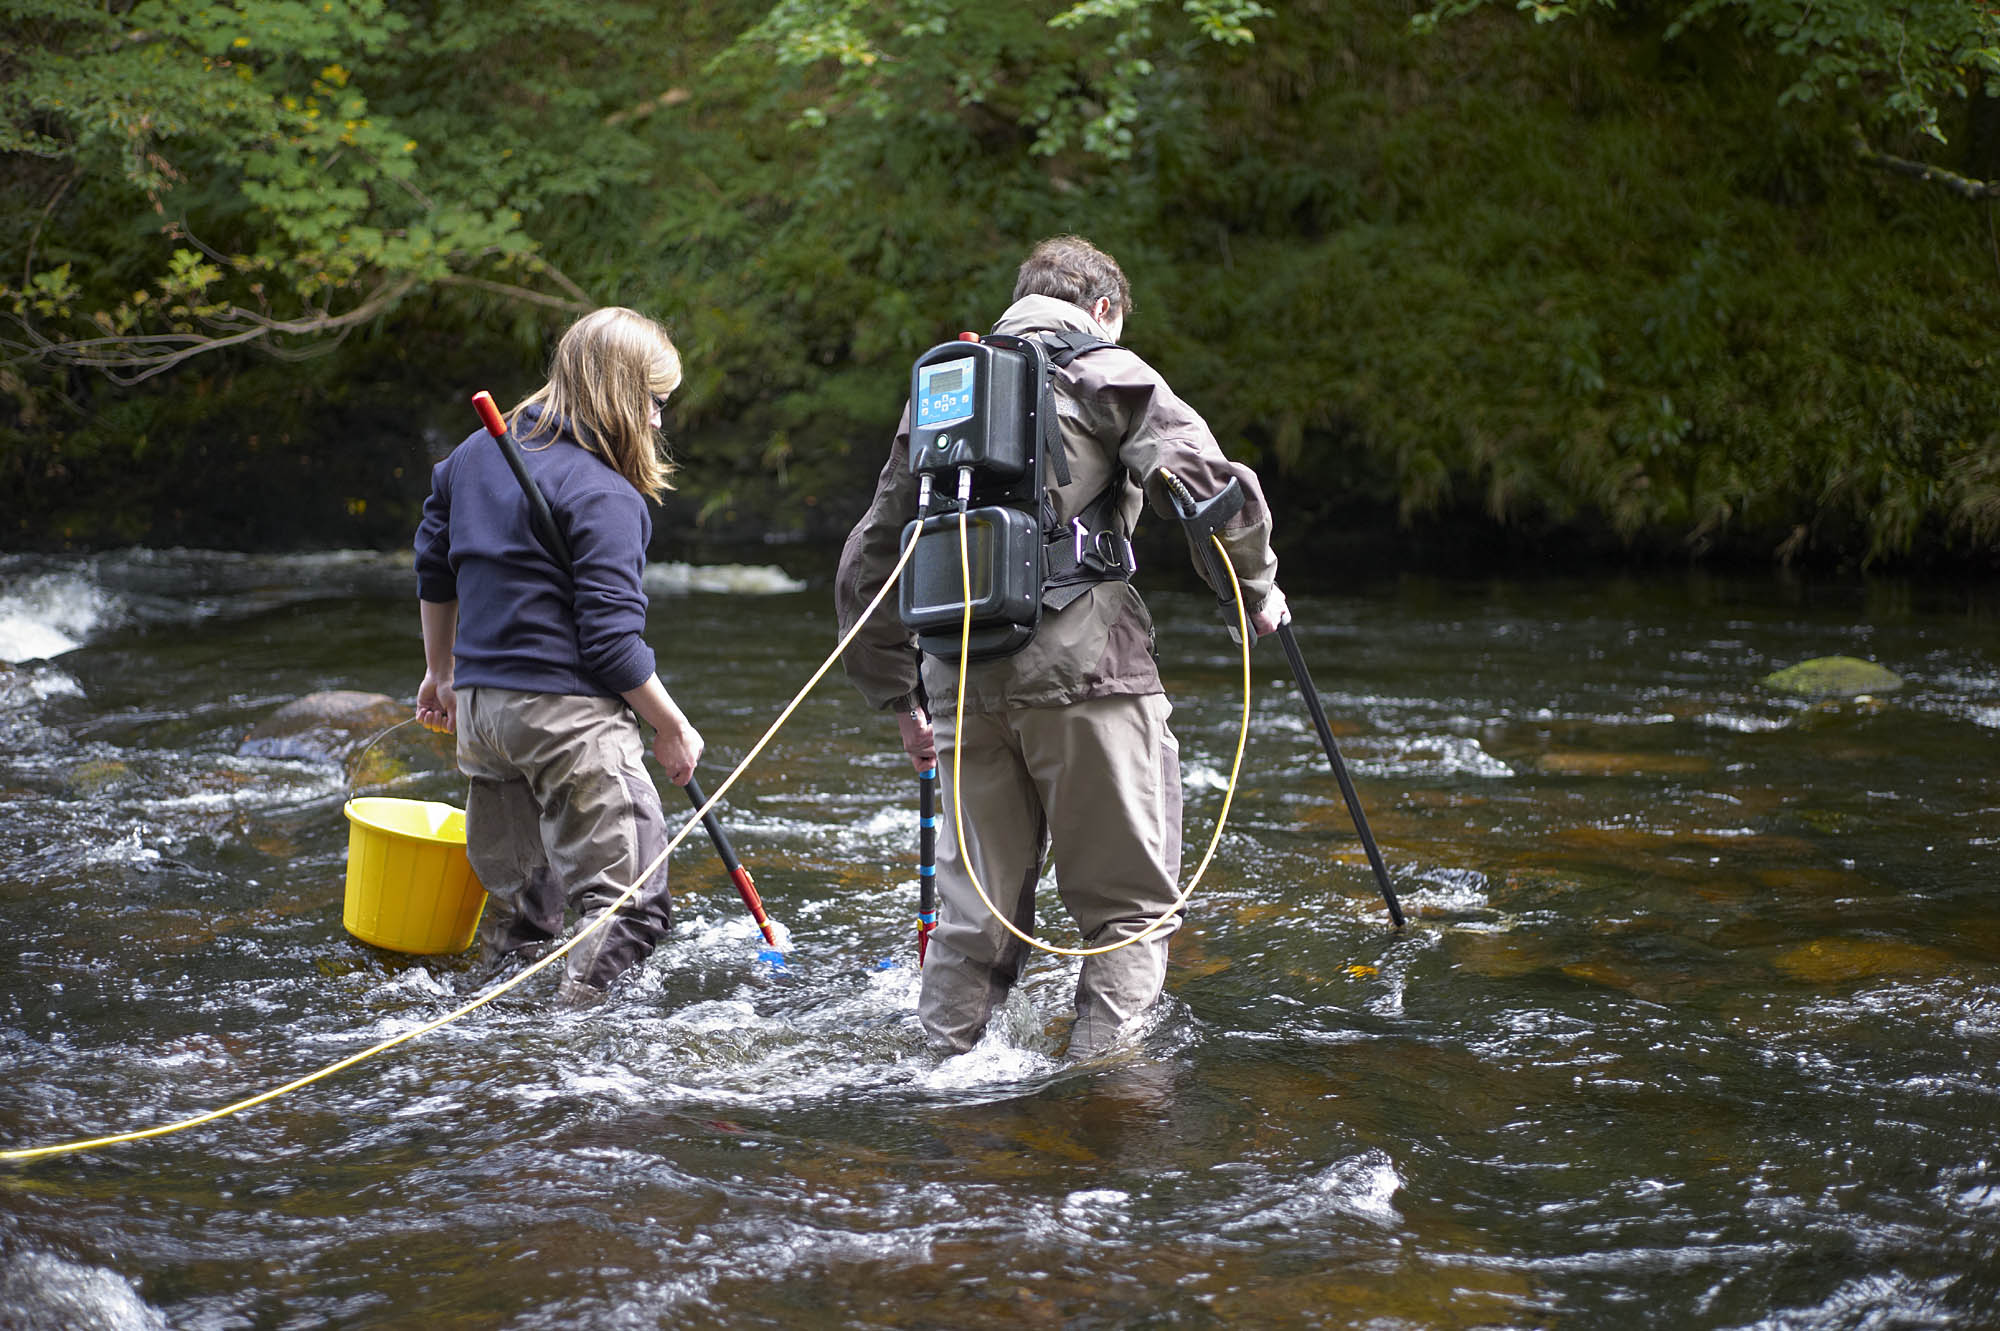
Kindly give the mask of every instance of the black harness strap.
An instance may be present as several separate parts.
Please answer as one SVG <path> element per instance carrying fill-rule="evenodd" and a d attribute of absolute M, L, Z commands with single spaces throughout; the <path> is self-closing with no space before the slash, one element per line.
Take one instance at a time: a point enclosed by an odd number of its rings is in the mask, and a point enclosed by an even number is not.
<path fill-rule="evenodd" d="M 1050 611 L 1059 611 L 1082 595 L 1094 583 L 1115 580 L 1130 581 L 1137 569 L 1131 541 L 1121 530 L 1116 515 L 1125 477 L 1116 474 L 1107 486 L 1071 519 L 1068 529 L 1046 534 L 1042 605 Z"/>
<path fill-rule="evenodd" d="M 1063 488 L 1072 482 L 1063 446 L 1052 388 L 1045 376 L 1040 392 L 1038 411 L 1043 452 L 1053 470 L 1056 485 Z M 1117 345 L 1087 333 L 1067 329 L 1037 330 L 1032 339 L 1042 344 L 1050 365 L 1065 368 L 1079 356 L 1095 348 Z"/>
<path fill-rule="evenodd" d="M 1095 582 L 1130 579 L 1136 570 L 1131 543 L 1116 518 L 1124 477 L 1115 474 L 1105 488 L 1080 509 L 1065 527 L 1058 525 L 1051 507 L 1045 502 L 1043 517 L 1045 541 L 1042 604 L 1046 610 L 1059 611 L 1080 597 Z M 1049 364 L 1066 368 L 1077 358 L 1093 350 L 1118 345 L 1089 333 L 1067 329 L 1039 330 L 1034 336 L 1047 348 Z M 1071 481 L 1051 386 L 1042 407 L 1042 434 L 1045 456 L 1051 460 L 1057 487 L 1070 485 Z"/>

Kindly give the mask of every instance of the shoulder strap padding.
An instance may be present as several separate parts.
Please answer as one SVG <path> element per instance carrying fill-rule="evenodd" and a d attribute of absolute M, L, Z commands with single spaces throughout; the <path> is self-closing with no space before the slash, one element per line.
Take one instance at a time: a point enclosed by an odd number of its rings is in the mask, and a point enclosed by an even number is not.
<path fill-rule="evenodd" d="M 1054 365 L 1066 367 L 1079 356 L 1100 347 L 1109 347 L 1117 344 L 1078 330 L 1045 330 L 1042 336 L 1052 343 L 1059 344 L 1058 349 L 1052 349 L 1050 360 Z"/>
<path fill-rule="evenodd" d="M 1053 472 L 1056 487 L 1068 486 L 1072 480 L 1065 455 L 1050 376 L 1044 375 L 1037 414 L 1041 417 L 1041 439 L 1043 451 Z M 1117 345 L 1088 333 L 1066 329 L 1037 330 L 1033 340 L 1040 344 L 1049 366 L 1066 367 L 1078 357 L 1097 348 Z"/>

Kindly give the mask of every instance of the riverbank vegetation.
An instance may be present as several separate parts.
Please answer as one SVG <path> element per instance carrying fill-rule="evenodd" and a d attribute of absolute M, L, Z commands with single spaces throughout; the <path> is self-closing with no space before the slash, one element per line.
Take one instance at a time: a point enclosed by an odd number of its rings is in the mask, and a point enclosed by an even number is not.
<path fill-rule="evenodd" d="M 143 2 L 122 13 L 49 0 L 10 6 L 0 154 L 0 314 L 13 314 L 0 390 L 0 474 L 8 545 L 400 545 L 413 525 L 430 461 L 474 426 L 464 398 L 481 386 L 505 400 L 535 386 L 547 342 L 572 309 L 618 301 L 664 316 L 690 368 L 668 427 L 684 471 L 660 535 L 823 537 L 845 530 L 878 468 L 914 354 L 999 313 L 1021 253 L 1039 235 L 1078 230 L 1120 255 L 1136 287 L 1127 336 L 1281 493 L 1293 550 L 1434 549 L 1485 559 L 1528 551 L 1814 563 L 1990 567 L 2000 536 L 2000 209 L 1995 14 L 1976 0 L 1908 5 L 1901 50 L 1845 5 L 1817 28 L 1774 3 L 1541 4 L 1547 24 L 1471 2 L 1416 15 L 1403 3 L 1098 0 L 1027 5 L 742 0 L 663 15 L 644 7 Z"/>

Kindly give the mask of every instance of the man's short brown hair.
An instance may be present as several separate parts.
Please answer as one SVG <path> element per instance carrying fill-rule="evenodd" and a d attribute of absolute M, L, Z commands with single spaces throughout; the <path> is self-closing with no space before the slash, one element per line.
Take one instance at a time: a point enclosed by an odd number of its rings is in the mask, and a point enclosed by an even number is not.
<path fill-rule="evenodd" d="M 1073 235 L 1062 235 L 1040 241 L 1020 266 L 1012 298 L 1017 301 L 1030 294 L 1056 298 L 1089 310 L 1100 297 L 1111 300 L 1111 317 L 1128 317 L 1132 307 L 1130 285 L 1115 259 L 1084 238 Z"/>

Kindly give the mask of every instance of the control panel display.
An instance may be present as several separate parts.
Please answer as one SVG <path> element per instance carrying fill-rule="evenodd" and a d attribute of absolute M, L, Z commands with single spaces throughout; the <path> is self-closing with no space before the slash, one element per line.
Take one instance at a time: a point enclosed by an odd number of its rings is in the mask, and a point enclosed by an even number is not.
<path fill-rule="evenodd" d="M 967 420 L 973 415 L 973 393 L 975 376 L 975 361 L 968 357 L 938 362 L 923 366 L 919 369 L 914 426 L 922 428 L 936 428 Z"/>

